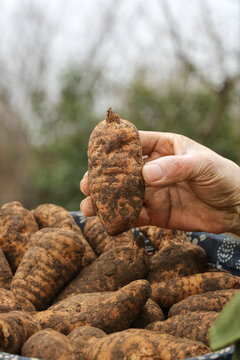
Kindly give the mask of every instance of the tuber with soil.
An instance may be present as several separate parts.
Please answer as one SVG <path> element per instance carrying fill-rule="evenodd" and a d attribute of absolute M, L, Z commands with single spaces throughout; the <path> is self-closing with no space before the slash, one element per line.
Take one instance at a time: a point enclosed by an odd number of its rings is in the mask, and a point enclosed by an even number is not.
<path fill-rule="evenodd" d="M 89 138 L 88 155 L 88 169 L 89 189 L 95 210 L 107 233 L 111 235 L 126 231 L 132 228 L 136 222 L 142 208 L 145 188 L 142 172 L 143 161 L 142 158 L 142 150 L 138 130 L 132 123 L 125 119 L 121 119 L 119 115 L 115 114 L 111 108 L 107 112 L 106 119 L 96 125 Z"/>

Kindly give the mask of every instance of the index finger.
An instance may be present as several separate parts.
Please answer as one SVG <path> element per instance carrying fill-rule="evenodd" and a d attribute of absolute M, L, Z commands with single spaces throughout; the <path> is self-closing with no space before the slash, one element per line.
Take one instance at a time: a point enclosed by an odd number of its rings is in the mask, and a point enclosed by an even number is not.
<path fill-rule="evenodd" d="M 173 155 L 174 153 L 174 134 L 161 132 L 147 131 L 139 131 L 139 134 L 142 147 L 142 152 L 143 156 L 148 155 L 152 155 L 151 157 L 157 157 L 162 156 Z M 154 156 L 155 153 L 156 156 Z"/>

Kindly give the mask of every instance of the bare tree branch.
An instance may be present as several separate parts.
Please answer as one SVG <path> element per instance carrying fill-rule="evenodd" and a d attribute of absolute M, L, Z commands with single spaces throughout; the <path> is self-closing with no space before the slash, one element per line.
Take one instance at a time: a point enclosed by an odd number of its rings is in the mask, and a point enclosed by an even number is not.
<path fill-rule="evenodd" d="M 216 104 L 209 113 L 208 117 L 201 125 L 199 131 L 200 139 L 204 140 L 204 138 L 214 133 L 216 130 L 219 124 L 219 120 L 224 112 L 224 111 L 229 104 L 230 96 L 230 94 L 234 88 L 239 78 L 233 77 L 235 78 L 229 78 L 225 79 L 225 80 L 221 87 L 218 91 L 215 91 L 216 99 Z"/>
<path fill-rule="evenodd" d="M 191 60 L 189 55 L 187 53 L 181 37 L 181 32 L 178 26 L 177 22 L 174 18 L 169 5 L 166 0 L 161 0 L 162 9 L 168 24 L 170 38 L 171 38 L 173 43 L 176 56 L 180 61 L 183 65 L 188 73 L 191 73 L 196 75 L 202 84 L 206 86 L 207 88 L 211 89 L 213 88 L 213 84 L 207 79 L 197 67 L 195 63 Z"/>
<path fill-rule="evenodd" d="M 218 65 L 220 68 L 223 75 L 223 78 L 226 79 L 227 77 L 227 73 L 225 63 L 225 51 L 222 40 L 221 40 L 219 35 L 217 32 L 212 20 L 211 13 L 210 9 L 205 0 L 202 0 L 200 3 L 202 10 L 202 17 L 204 25 L 205 25 L 206 31 L 208 35 L 212 45 L 215 49 L 215 52 L 217 56 L 218 61 Z"/>
<path fill-rule="evenodd" d="M 104 43 L 108 41 L 106 40 L 113 35 L 112 32 L 113 28 L 116 23 L 116 20 L 118 16 L 120 6 L 122 6 L 124 1 L 118 2 L 110 1 L 109 5 L 105 10 L 102 16 L 101 24 L 99 32 L 91 46 L 83 62 L 82 67 L 86 69 L 91 75 L 91 69 L 94 69 L 93 76 L 87 80 L 90 80 L 89 85 L 89 92 L 92 92 L 94 87 L 101 78 L 104 71 L 107 67 L 110 60 L 111 52 L 109 52 L 109 55 L 102 63 L 99 59 L 99 52 L 103 51 Z"/>

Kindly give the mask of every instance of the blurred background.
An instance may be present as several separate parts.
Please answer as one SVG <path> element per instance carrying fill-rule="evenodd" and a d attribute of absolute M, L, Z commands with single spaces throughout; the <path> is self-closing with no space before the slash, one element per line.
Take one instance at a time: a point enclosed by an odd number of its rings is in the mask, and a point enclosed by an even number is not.
<path fill-rule="evenodd" d="M 2 0 L 0 4 L 0 197 L 0 205 L 16 199 L 30 209 L 42 203 L 51 202 L 71 210 L 78 210 L 80 201 L 83 197 L 79 189 L 79 182 L 87 168 L 87 149 L 89 136 L 94 126 L 105 117 L 106 110 L 111 106 L 115 112 L 134 123 L 138 129 L 173 132 L 184 134 L 240 164 L 240 0 L 152 0 L 147 2 L 143 0 L 128 1 L 100 0 L 54 0 L 48 1 Z"/>

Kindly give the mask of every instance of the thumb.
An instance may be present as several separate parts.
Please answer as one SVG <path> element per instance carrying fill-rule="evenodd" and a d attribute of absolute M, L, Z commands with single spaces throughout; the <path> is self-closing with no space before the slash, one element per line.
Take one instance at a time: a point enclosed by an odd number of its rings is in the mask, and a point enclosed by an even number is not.
<path fill-rule="evenodd" d="M 146 163 L 143 167 L 142 173 L 145 181 L 147 185 L 154 186 L 162 186 L 174 184 L 174 183 L 186 180 L 192 176 L 194 168 L 196 165 L 196 160 L 194 160 L 192 156 L 186 155 L 174 156 L 176 155 L 167 156 L 163 157 L 157 159 Z"/>

